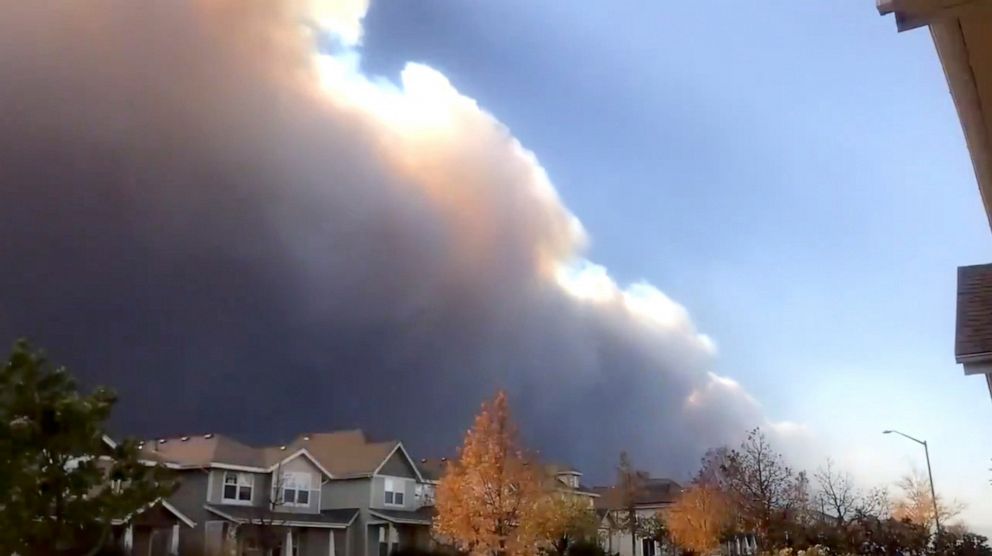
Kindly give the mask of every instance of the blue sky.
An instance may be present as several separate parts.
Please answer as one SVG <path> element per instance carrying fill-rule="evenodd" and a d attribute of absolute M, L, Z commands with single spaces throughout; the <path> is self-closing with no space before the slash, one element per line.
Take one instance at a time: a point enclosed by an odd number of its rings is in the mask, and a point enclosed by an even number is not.
<path fill-rule="evenodd" d="M 720 351 L 715 371 L 736 378 L 763 403 L 770 417 L 808 424 L 819 444 L 867 481 L 889 482 L 922 458 L 916 446 L 878 433 L 892 427 L 931 441 L 936 486 L 969 503 L 968 519 L 985 533 L 992 529 L 991 406 L 983 380 L 964 376 L 952 359 L 956 266 L 987 261 L 991 236 L 959 125 L 929 34 L 925 29 L 899 34 L 892 19 L 878 16 L 872 1 L 743 3 L 735 2 L 568 2 L 393 0 L 374 2 L 365 25 L 364 66 L 368 72 L 393 77 L 406 61 L 423 62 L 442 71 L 460 91 L 497 116 L 541 161 L 569 208 L 582 220 L 592 240 L 589 258 L 608 267 L 620 282 L 647 279 L 687 307 L 700 329 L 714 338 Z"/>

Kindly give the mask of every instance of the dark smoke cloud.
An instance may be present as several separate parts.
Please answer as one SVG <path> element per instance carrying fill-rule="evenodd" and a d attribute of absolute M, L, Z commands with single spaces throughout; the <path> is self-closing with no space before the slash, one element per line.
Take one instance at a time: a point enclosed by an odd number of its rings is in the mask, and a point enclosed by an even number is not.
<path fill-rule="evenodd" d="M 356 41 L 362 2 L 334 2 L 322 13 L 295 2 L 93 0 L 54 3 L 0 2 L 0 341 L 27 335 L 89 384 L 110 384 L 122 394 L 114 424 L 120 432 L 144 436 L 215 431 L 267 442 L 303 431 L 361 426 L 380 436 L 399 437 L 420 454 L 451 453 L 481 400 L 506 387 L 527 439 L 552 457 L 571 460 L 602 479 L 622 448 L 656 472 L 683 473 L 706 447 L 736 438 L 748 425 L 767 424 L 757 403 L 731 381 L 707 373 L 713 345 L 696 332 L 685 310 L 647 284 L 620 290 L 598 266 L 581 262 L 582 228 L 557 198 L 536 160 L 501 125 L 429 68 L 409 65 L 401 85 L 374 84 L 348 68 L 349 53 L 315 63 L 312 37 L 300 23 L 342 33 L 345 45 Z"/>

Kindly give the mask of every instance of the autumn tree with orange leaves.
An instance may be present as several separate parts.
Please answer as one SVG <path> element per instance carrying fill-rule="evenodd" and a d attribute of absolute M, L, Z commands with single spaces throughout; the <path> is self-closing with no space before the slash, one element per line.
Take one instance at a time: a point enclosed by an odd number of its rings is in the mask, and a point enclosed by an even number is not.
<path fill-rule="evenodd" d="M 685 490 L 669 510 L 666 520 L 668 530 L 675 543 L 685 549 L 698 554 L 706 554 L 719 547 L 720 541 L 731 525 L 731 513 L 730 502 L 720 490 L 712 486 L 704 484 L 694 484 Z"/>
<path fill-rule="evenodd" d="M 517 432 L 511 418 L 506 394 L 501 390 L 491 402 L 484 403 L 465 439 L 457 459 L 450 464 L 437 488 L 434 530 L 438 536 L 470 554 L 482 556 L 530 556 L 536 554 L 542 541 L 541 518 L 543 492 L 539 466 L 532 464 L 518 443 Z"/>

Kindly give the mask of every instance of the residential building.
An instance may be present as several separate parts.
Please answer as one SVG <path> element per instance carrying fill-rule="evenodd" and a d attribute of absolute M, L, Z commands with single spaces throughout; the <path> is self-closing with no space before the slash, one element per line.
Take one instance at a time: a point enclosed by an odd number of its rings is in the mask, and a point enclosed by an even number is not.
<path fill-rule="evenodd" d="M 596 501 L 600 498 L 600 494 L 591 487 L 584 485 L 581 481 L 583 474 L 575 468 L 568 465 L 551 463 L 543 466 L 545 477 L 545 485 L 549 490 L 576 497 L 588 503 L 590 508 L 595 508 Z"/>
<path fill-rule="evenodd" d="M 986 214 L 992 225 L 992 0 L 877 0 L 878 11 L 883 15 L 894 14 L 899 32 L 925 26 L 929 27 L 962 127 L 973 165 L 979 190 Z M 963 365 L 965 375 L 984 375 L 992 396 L 992 271 L 992 264 L 959 267 L 958 278 L 956 340 L 955 347 L 956 362 Z"/>
<path fill-rule="evenodd" d="M 600 535 L 603 548 L 610 554 L 618 554 L 622 556 L 654 556 L 665 553 L 668 548 L 654 539 L 637 536 L 632 541 L 630 532 L 623 530 L 627 520 L 625 495 L 616 487 L 595 487 L 591 490 L 600 495 L 595 500 L 595 507 L 601 520 Z M 682 487 L 671 479 L 646 477 L 633 497 L 635 512 L 638 519 L 647 519 L 664 515 L 682 492 Z"/>
<path fill-rule="evenodd" d="M 398 548 L 428 546 L 432 511 L 417 488 L 426 482 L 400 442 L 370 442 L 360 430 L 301 435 L 286 445 L 254 447 L 222 435 L 209 434 L 156 440 L 143 443 L 142 453 L 148 460 L 161 463 L 177 471 L 181 487 L 166 501 L 193 524 L 178 534 L 180 554 L 225 553 L 262 556 L 266 550 L 284 556 L 383 556 Z"/>

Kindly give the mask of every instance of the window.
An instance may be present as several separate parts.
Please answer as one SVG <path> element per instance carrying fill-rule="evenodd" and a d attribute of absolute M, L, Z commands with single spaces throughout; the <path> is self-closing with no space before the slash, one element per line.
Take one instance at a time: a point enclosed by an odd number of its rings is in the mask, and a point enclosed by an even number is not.
<path fill-rule="evenodd" d="M 656 548 L 655 543 L 653 539 L 642 539 L 642 556 L 656 556 Z"/>
<path fill-rule="evenodd" d="M 284 504 L 291 505 L 299 505 L 304 506 L 309 504 L 310 489 L 311 483 L 311 474 L 303 472 L 285 472 L 282 476 L 282 500 Z"/>
<path fill-rule="evenodd" d="M 222 499 L 225 501 L 246 502 L 250 502 L 252 499 L 254 479 L 253 475 L 246 473 L 225 472 L 224 477 L 223 494 Z"/>
<path fill-rule="evenodd" d="M 403 481 L 390 478 L 386 478 L 384 481 L 384 502 L 388 505 L 403 505 L 404 503 Z"/>

